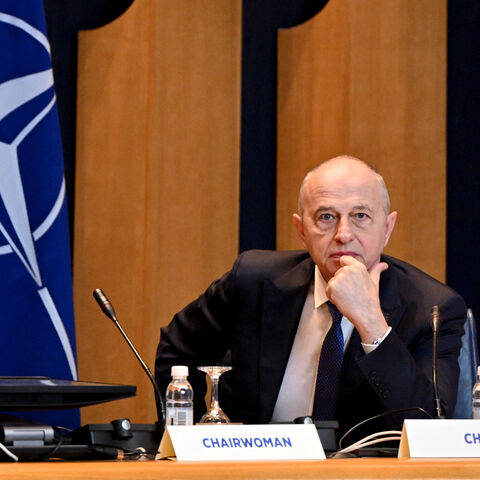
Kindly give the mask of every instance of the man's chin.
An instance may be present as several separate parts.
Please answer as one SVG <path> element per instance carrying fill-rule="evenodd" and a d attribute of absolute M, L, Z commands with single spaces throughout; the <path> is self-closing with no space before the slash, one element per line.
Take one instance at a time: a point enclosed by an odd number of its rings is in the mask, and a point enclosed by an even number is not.
<path fill-rule="evenodd" d="M 340 260 L 341 257 L 334 257 L 329 259 L 327 263 L 327 267 L 330 273 L 331 271 L 333 276 L 340 267 L 341 267 Z"/>
<path fill-rule="evenodd" d="M 332 261 L 328 261 L 324 268 L 322 272 L 322 275 L 327 282 L 332 278 L 339 269 L 341 266 L 338 260 L 337 260 L 333 262 Z"/>

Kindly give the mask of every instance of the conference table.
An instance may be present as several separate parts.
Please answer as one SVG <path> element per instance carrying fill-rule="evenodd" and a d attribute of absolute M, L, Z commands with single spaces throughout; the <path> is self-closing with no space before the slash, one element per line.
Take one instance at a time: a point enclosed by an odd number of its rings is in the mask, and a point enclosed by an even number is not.
<path fill-rule="evenodd" d="M 191 462 L 180 462 L 168 460 L 118 461 L 75 461 L 51 460 L 46 462 L 0 463 L 0 479 L 13 480 L 97 480 L 104 479 L 119 480 L 198 479 L 202 480 L 229 479 L 251 479 L 256 480 L 283 479 L 405 479 L 480 479 L 480 459 L 408 459 L 386 458 L 342 458 L 313 461 Z"/>

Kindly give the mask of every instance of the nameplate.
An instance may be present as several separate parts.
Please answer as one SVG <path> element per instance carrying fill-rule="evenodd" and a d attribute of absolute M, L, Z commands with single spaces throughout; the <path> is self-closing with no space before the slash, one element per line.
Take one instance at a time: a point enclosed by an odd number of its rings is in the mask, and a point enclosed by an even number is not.
<path fill-rule="evenodd" d="M 398 458 L 461 458 L 480 457 L 480 420 L 462 420 L 458 419 L 432 420 L 423 420 L 407 419 L 404 422 L 399 449 Z"/>
<path fill-rule="evenodd" d="M 167 426 L 163 436 L 156 459 L 175 457 L 180 461 L 205 461 L 228 460 L 236 461 L 253 460 L 324 460 L 325 456 L 317 431 L 314 425 L 279 424 L 275 425 L 245 425 L 233 424 L 226 425 Z"/>

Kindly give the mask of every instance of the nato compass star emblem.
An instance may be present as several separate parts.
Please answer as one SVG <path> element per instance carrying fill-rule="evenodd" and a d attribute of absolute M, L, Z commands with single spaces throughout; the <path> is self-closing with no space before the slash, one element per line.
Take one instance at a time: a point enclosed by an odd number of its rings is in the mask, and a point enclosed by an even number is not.
<path fill-rule="evenodd" d="M 62 181 L 55 201 L 43 222 L 32 233 L 19 164 L 18 148 L 25 139 L 54 107 L 56 98 L 52 88 L 52 98 L 32 118 L 28 119 L 11 143 L 0 142 L 0 199 L 16 234 L 14 239 L 0 221 L 0 231 L 7 243 L 0 246 L 0 255 L 16 255 L 36 285 L 37 291 L 53 325 L 63 347 L 73 379 L 77 378 L 75 360 L 68 336 L 55 304 L 49 292 L 48 287 L 43 284 L 35 247 L 35 242 L 49 230 L 60 212 L 65 196 L 65 183 Z M 52 68 L 20 77 L 11 79 L 0 84 L 0 121 L 8 115 L 54 86 Z M 0 23 L 5 23 L 17 28 L 34 39 L 50 54 L 50 47 L 47 37 L 40 31 L 20 18 L 0 12 Z"/>

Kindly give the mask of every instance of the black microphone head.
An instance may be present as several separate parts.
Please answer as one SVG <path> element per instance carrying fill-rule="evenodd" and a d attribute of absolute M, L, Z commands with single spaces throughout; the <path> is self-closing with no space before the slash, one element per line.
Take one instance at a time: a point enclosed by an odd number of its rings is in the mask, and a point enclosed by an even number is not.
<path fill-rule="evenodd" d="M 113 307 L 111 303 L 103 291 L 99 287 L 93 291 L 93 296 L 107 317 L 116 322 L 116 315 Z"/>

